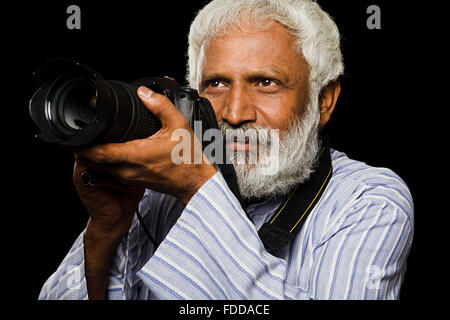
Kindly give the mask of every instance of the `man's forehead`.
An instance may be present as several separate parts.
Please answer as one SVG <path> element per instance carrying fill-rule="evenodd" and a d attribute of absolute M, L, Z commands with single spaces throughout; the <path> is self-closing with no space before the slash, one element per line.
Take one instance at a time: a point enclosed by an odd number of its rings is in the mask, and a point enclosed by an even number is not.
<path fill-rule="evenodd" d="M 225 34 L 220 34 L 209 41 L 204 48 L 204 60 L 202 64 L 203 73 L 213 73 L 217 70 L 226 69 L 232 72 L 236 72 L 269 73 L 275 75 L 280 75 L 285 74 L 288 69 L 295 65 L 306 64 L 303 58 L 296 48 L 296 44 L 295 37 L 287 31 L 287 29 L 278 23 L 271 22 L 266 24 L 264 29 L 253 27 L 246 27 L 242 32 L 236 28 L 228 30 Z"/>

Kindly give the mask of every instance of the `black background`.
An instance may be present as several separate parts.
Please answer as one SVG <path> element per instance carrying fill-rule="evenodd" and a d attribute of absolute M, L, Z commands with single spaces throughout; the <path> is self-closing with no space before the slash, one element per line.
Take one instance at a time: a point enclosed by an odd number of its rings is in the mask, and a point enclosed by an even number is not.
<path fill-rule="evenodd" d="M 14 65 L 20 69 L 19 92 L 14 98 L 14 107 L 21 124 L 14 126 L 14 144 L 15 157 L 11 159 L 14 165 L 19 167 L 19 180 L 8 202 L 16 202 L 11 226 L 16 232 L 15 243 L 20 244 L 19 252 L 26 270 L 25 280 L 32 300 L 36 300 L 43 283 L 56 269 L 87 222 L 88 216 L 77 197 L 72 181 L 73 154 L 62 148 L 34 140 L 35 128 L 28 114 L 28 101 L 39 85 L 32 80 L 32 71 L 43 62 L 53 57 L 69 57 L 95 69 L 106 78 L 127 81 L 142 77 L 168 75 L 184 84 L 188 28 L 195 14 L 207 1 L 125 1 L 93 2 L 72 0 L 55 2 L 41 1 L 12 9 L 9 14 L 14 17 L 8 25 L 7 38 L 11 44 L 8 54 L 19 61 Z M 333 17 L 341 31 L 345 73 L 341 79 L 342 91 L 330 124 L 331 146 L 354 159 L 376 166 L 388 167 L 398 174 L 408 185 L 413 196 L 415 207 L 415 237 L 408 261 L 408 268 L 401 295 L 402 300 L 409 301 L 424 298 L 424 286 L 429 282 L 422 274 L 424 261 L 429 253 L 424 243 L 428 226 L 426 216 L 428 183 L 427 177 L 420 168 L 425 154 L 431 150 L 421 144 L 423 128 L 420 124 L 427 121 L 423 111 L 422 90 L 420 72 L 423 67 L 418 61 L 417 42 L 422 36 L 422 27 L 415 23 L 417 15 L 424 14 L 408 2 L 372 0 L 348 1 L 318 0 L 319 4 Z M 81 7 L 81 30 L 67 30 L 66 25 L 66 7 L 75 3 Z M 367 6 L 377 4 L 381 9 L 381 30 L 370 30 L 366 28 Z M 26 233 L 16 226 L 24 224 L 30 227 Z"/>

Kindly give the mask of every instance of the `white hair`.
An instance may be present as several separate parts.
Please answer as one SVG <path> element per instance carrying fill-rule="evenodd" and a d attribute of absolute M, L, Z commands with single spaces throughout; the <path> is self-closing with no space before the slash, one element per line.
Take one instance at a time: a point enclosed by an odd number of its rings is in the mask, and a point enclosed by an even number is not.
<path fill-rule="evenodd" d="M 213 0 L 199 12 L 190 27 L 188 53 L 188 69 L 187 80 L 191 87 L 198 89 L 204 55 L 204 46 L 213 38 L 224 33 L 231 28 L 239 28 L 244 30 L 246 26 L 254 26 L 262 28 L 265 21 L 270 20 L 280 23 L 297 39 L 296 48 L 299 54 L 305 58 L 309 68 L 309 85 L 314 92 L 318 92 L 330 82 L 335 80 L 342 74 L 344 69 L 342 56 L 340 48 L 340 35 L 336 25 L 328 14 L 322 10 L 316 2 L 311 0 Z"/>

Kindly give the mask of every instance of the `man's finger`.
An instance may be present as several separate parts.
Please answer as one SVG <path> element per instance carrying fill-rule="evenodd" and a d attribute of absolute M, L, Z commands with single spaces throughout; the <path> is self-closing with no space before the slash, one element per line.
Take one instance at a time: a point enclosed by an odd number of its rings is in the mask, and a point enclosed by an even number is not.
<path fill-rule="evenodd" d="M 131 141 L 121 143 L 110 143 L 99 145 L 97 145 L 79 150 L 77 152 L 79 156 L 83 158 L 85 162 L 92 166 L 114 165 L 123 163 L 130 162 L 129 155 L 135 146 L 135 142 Z"/>
<path fill-rule="evenodd" d="M 78 157 L 78 158 L 75 162 L 74 174 L 73 179 L 75 185 L 80 192 L 87 193 L 94 192 L 99 189 L 104 188 L 114 189 L 123 192 L 130 192 L 131 188 L 123 183 L 107 172 L 103 170 L 95 169 L 91 167 L 84 162 L 82 158 Z M 88 176 L 89 181 L 84 181 L 83 175 Z"/>
<path fill-rule="evenodd" d="M 184 116 L 180 111 L 176 109 L 172 102 L 165 96 L 157 93 L 151 90 L 144 86 L 140 86 L 137 91 L 138 95 L 148 110 L 151 112 L 160 120 L 163 127 L 170 127 L 177 128 L 182 127 L 186 124 L 187 120 Z"/>

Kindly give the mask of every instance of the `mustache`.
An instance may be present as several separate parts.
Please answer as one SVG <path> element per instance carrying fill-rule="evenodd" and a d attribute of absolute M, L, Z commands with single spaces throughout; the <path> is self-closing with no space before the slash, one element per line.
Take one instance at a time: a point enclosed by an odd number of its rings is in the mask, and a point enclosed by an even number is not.
<path fill-rule="evenodd" d="M 272 128 L 268 128 L 257 125 L 242 124 L 239 127 L 233 126 L 227 122 L 221 121 L 218 124 L 222 134 L 225 139 L 227 143 L 234 142 L 256 144 L 262 144 L 268 147 L 270 147 L 272 131 Z"/>

